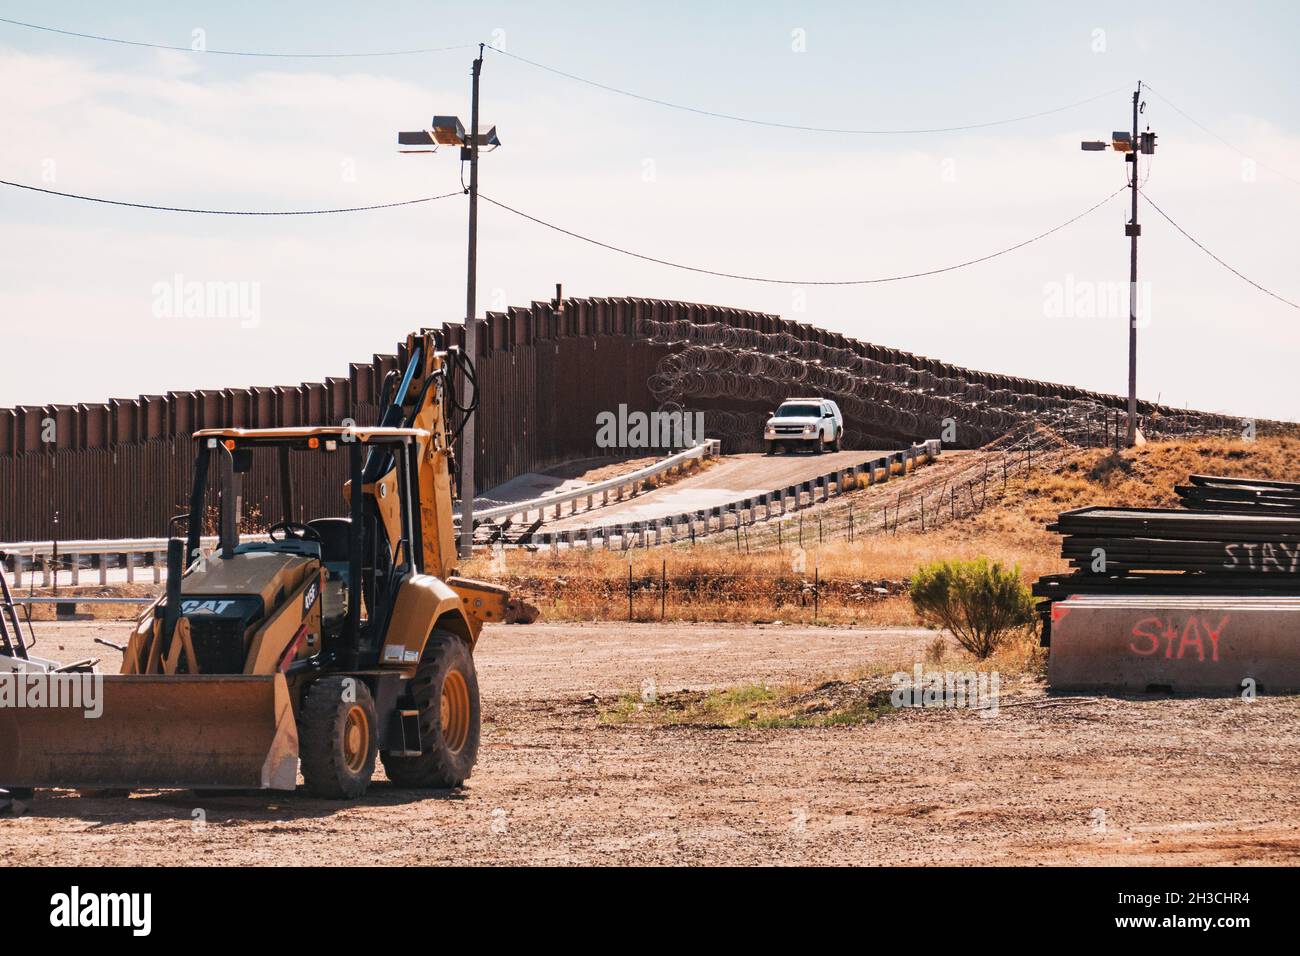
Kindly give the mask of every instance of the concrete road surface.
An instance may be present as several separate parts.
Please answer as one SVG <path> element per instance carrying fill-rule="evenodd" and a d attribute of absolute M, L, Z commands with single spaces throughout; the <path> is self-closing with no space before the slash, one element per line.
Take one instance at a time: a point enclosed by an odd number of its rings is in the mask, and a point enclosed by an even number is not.
<path fill-rule="evenodd" d="M 824 475 L 842 467 L 847 467 L 881 457 L 899 449 L 844 451 L 819 455 L 804 453 L 785 455 L 742 454 L 727 456 L 700 472 L 669 485 L 608 506 L 546 522 L 548 532 L 606 524 L 622 524 L 715 507 Z"/>

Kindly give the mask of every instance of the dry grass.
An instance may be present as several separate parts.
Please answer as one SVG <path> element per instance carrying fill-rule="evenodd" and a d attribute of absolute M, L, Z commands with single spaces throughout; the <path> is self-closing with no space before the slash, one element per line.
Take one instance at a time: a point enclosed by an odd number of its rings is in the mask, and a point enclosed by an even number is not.
<path fill-rule="evenodd" d="M 985 556 L 1009 567 L 1018 565 L 1026 580 L 1069 570 L 1059 551 L 1059 537 L 1044 528 L 1062 511 L 1089 505 L 1177 507 L 1173 487 L 1195 472 L 1300 481 L 1300 438 L 1273 436 L 1250 441 L 1207 438 L 1154 443 L 1120 454 L 1098 449 L 1072 451 L 1054 459 L 1051 468 L 1012 478 L 1005 491 L 990 491 L 987 509 L 924 533 L 904 527 L 897 534 L 867 533 L 850 543 L 842 538 L 804 548 L 801 562 L 795 549 L 738 552 L 720 544 L 687 548 L 666 546 L 631 552 L 634 620 L 658 620 L 661 610 L 659 584 L 666 567 L 668 589 L 664 616 L 672 620 L 812 622 L 814 574 L 821 580 L 816 621 L 865 625 L 915 625 L 909 600 L 900 596 L 904 583 L 922 562 Z M 543 620 L 628 619 L 628 554 L 599 550 L 513 551 L 476 557 L 466 568 L 470 575 L 503 582 L 541 608 Z"/>
<path fill-rule="evenodd" d="M 945 635 L 938 635 L 928 648 L 923 663 L 927 670 L 997 672 L 1003 680 L 1034 682 L 1046 678 L 1047 650 L 1040 646 L 1036 629 L 1030 628 L 1014 632 L 990 657 L 979 661 Z"/>
<path fill-rule="evenodd" d="M 541 608 L 544 620 L 639 620 L 816 623 L 879 625 L 914 625 L 916 620 L 900 583 L 851 573 L 834 575 L 809 560 L 797 570 L 789 554 L 754 554 L 744 566 L 719 552 L 704 548 L 684 551 L 654 549 L 626 554 L 601 550 L 534 553 L 511 551 L 469 562 L 467 574 L 502 584 Z M 629 570 L 632 603 L 629 609 Z"/>
<path fill-rule="evenodd" d="M 847 726 L 873 722 L 892 708 L 890 701 L 891 684 L 880 679 L 846 680 L 831 679 L 812 685 L 792 685 L 779 688 L 750 683 L 713 691 L 681 691 L 646 700 L 636 694 L 625 695 L 600 710 L 600 721 L 615 725 L 669 726 L 720 729 L 754 728 L 771 729 Z"/>
<path fill-rule="evenodd" d="M 920 664 L 923 673 L 947 671 L 998 675 L 998 695 L 1005 695 L 1027 687 L 1037 688 L 1044 676 L 1046 656 L 1032 633 L 1023 630 L 991 657 L 979 662 L 942 634 L 927 648 L 923 661 L 894 660 L 813 681 L 775 686 L 764 683 L 745 683 L 708 691 L 686 690 L 663 694 L 627 693 L 609 701 L 595 701 L 602 724 L 711 729 L 746 729 L 822 728 L 870 723 L 895 711 L 891 698 L 898 674 L 907 675 L 904 684 L 914 683 L 914 668 Z"/>

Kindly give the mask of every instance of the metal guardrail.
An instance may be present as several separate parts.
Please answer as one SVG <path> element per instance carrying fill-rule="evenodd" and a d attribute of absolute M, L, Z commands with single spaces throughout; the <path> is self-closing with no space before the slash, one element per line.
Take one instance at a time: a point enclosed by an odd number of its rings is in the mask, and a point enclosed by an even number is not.
<path fill-rule="evenodd" d="M 121 553 L 144 553 L 161 551 L 166 552 L 168 538 L 140 538 L 134 539 L 63 540 L 56 543 L 61 556 L 76 554 L 93 554 L 102 552 Z M 0 552 L 12 555 L 26 555 L 32 553 L 47 555 L 52 553 L 52 540 L 0 543 Z M 216 544 L 217 536 L 206 536 L 200 539 L 203 546 L 208 547 Z"/>
<path fill-rule="evenodd" d="M 539 519 L 549 510 L 558 518 L 565 503 L 570 505 L 570 515 L 578 512 L 578 502 L 586 499 L 586 510 L 593 509 L 596 496 L 600 496 L 602 505 L 608 504 L 610 492 L 616 492 L 616 501 L 638 494 L 648 480 L 678 470 L 689 462 L 717 456 L 720 452 L 720 440 L 707 439 L 700 444 L 684 450 L 638 470 L 580 487 L 568 492 L 537 498 L 522 502 L 510 503 L 475 511 L 475 523 L 492 521 L 498 518 L 510 519 L 516 517 L 526 523 L 529 514 L 537 513 Z"/>
<path fill-rule="evenodd" d="M 108 584 L 107 573 L 110 567 L 125 568 L 127 583 L 134 583 L 136 570 L 145 569 L 151 572 L 153 583 L 161 583 L 168 538 L 137 538 L 92 540 L 34 541 L 0 543 L 0 574 L 6 568 L 11 572 L 14 586 L 22 586 L 24 569 L 33 574 L 40 573 L 43 587 L 50 587 L 56 574 L 68 574 L 72 585 L 78 585 L 83 571 L 97 572 L 99 585 Z M 200 539 L 200 548 L 206 555 L 215 550 L 218 540 L 216 536 L 205 536 Z M 90 558 L 90 567 L 82 568 L 84 558 Z"/>
<path fill-rule="evenodd" d="M 637 540 L 642 547 L 663 544 L 663 534 L 667 530 L 670 543 L 682 537 L 694 538 L 700 535 L 726 530 L 728 516 L 732 517 L 732 526 L 739 527 L 745 514 L 749 523 L 774 517 L 773 506 L 779 507 L 779 515 L 812 505 L 861 486 L 863 475 L 867 486 L 887 481 L 896 463 L 906 475 L 909 463 L 932 460 L 941 454 L 941 440 L 931 439 L 908 448 L 754 496 L 749 496 L 726 504 L 639 521 L 608 525 L 595 525 L 562 531 L 538 532 L 518 543 L 574 547 L 581 543 L 590 548 L 599 543 L 608 549 L 616 537 L 625 551 Z M 763 510 L 761 518 L 755 517 L 760 506 Z"/>

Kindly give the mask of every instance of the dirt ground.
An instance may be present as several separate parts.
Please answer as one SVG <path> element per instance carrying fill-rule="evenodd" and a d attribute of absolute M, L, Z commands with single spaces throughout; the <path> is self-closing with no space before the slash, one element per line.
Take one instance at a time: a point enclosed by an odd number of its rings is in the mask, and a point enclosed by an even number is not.
<path fill-rule="evenodd" d="M 611 725 L 600 720 L 601 707 L 653 680 L 658 691 L 811 680 L 880 661 L 910 669 L 934 634 L 927 631 L 748 626 L 591 624 L 490 628 L 478 652 L 485 721 L 479 766 L 462 793 L 400 792 L 379 779 L 365 801 L 341 805 L 288 794 L 218 797 L 181 791 L 138 794 L 129 799 L 87 799 L 62 791 L 40 793 L 22 816 L 0 816 L 0 865 L 61 864 L 964 864 L 1295 864 L 1300 856 L 1300 697 L 1193 699 L 1109 698 L 1044 706 L 1041 686 L 1018 687 L 992 718 L 967 711 L 897 711 L 867 725 L 823 729 L 737 730 Z M 93 635 L 122 639 L 122 623 L 45 624 L 39 653 L 64 659 L 103 654 L 107 670 L 116 668 L 115 652 L 90 642 Z"/>

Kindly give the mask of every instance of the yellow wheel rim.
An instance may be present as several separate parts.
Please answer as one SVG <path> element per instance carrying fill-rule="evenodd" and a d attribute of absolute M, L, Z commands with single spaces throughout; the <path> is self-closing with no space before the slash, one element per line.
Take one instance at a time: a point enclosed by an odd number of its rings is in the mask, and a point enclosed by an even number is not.
<path fill-rule="evenodd" d="M 349 771 L 354 774 L 362 772 L 365 766 L 370 746 L 370 725 L 365 711 L 360 705 L 354 705 L 348 710 L 343 731 L 343 741 L 344 761 Z"/>
<path fill-rule="evenodd" d="M 448 749 L 453 753 L 459 753 L 468 740 L 470 725 L 470 706 L 468 686 L 464 676 L 459 670 L 451 669 L 444 678 L 441 695 L 441 726 L 443 739 Z"/>

